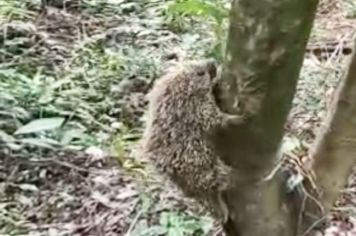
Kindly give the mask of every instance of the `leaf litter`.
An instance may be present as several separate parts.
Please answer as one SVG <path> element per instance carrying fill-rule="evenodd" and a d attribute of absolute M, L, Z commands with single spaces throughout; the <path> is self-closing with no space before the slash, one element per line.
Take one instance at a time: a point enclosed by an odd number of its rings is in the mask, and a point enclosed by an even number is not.
<path fill-rule="evenodd" d="M 193 200 L 184 198 L 180 192 L 171 184 L 161 180 L 146 164 L 132 158 L 129 151 L 134 144 L 119 143 L 121 152 L 104 152 L 102 148 L 96 147 L 87 148 L 86 151 L 73 151 L 40 149 L 32 152 L 24 149 L 16 151 L 3 150 L 0 157 L 0 233 L 16 235 L 166 235 L 172 230 L 180 235 L 189 235 L 200 230 L 200 235 L 223 235 L 217 223 L 213 223 L 205 211 L 198 206 Z M 34 13 L 26 15 L 30 20 L 12 20 L 0 25 L 0 35 L 6 50 L 0 53 L 0 68 L 24 67 L 28 70 L 43 66 L 47 72 L 55 74 L 74 63 L 78 59 L 77 50 L 85 50 L 92 43 L 101 47 L 122 51 L 127 57 L 125 63 L 127 73 L 124 79 L 110 88 L 115 95 L 108 103 L 114 102 L 110 115 L 121 118 L 112 122 L 112 126 L 122 132 L 122 120 L 133 127 L 141 127 L 146 102 L 144 96 L 150 87 L 152 80 L 157 77 L 170 58 L 180 58 L 202 55 L 202 48 L 208 48 L 213 43 L 206 34 L 198 35 L 190 32 L 179 34 L 167 27 L 163 13 L 166 5 L 159 1 L 139 1 L 116 1 L 119 7 L 105 7 L 98 12 L 95 7 L 82 9 L 74 5 L 66 8 L 46 7 L 45 12 L 36 7 Z M 323 0 L 320 5 L 315 27 L 308 47 L 313 49 L 308 51 L 294 101 L 294 105 L 287 122 L 283 165 L 295 174 L 295 178 L 291 180 L 291 188 L 302 181 L 297 176 L 309 177 L 305 167 L 309 162 L 307 153 L 327 108 L 334 89 L 338 82 L 345 63 L 342 49 L 355 31 L 352 25 L 354 19 L 347 19 L 341 8 L 342 1 Z M 326 229 L 323 235 L 334 235 L 334 233 L 355 234 L 355 218 L 351 216 L 355 208 L 355 177 L 350 175 L 350 182 L 337 203 L 335 209 L 326 224 Z M 154 65 L 145 62 L 144 57 L 137 65 L 137 52 L 126 46 L 132 46 L 157 59 Z M 327 50 L 331 44 L 334 49 L 331 53 Z M 149 68 L 142 72 L 143 65 Z M 320 58 L 321 52 L 327 56 Z"/>

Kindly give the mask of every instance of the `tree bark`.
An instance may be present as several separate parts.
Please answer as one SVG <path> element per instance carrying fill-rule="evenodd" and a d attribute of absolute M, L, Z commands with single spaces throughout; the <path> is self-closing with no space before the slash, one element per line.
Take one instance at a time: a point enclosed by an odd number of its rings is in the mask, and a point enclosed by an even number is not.
<path fill-rule="evenodd" d="M 268 235 L 279 236 L 295 236 L 297 232 L 297 211 L 293 204 L 293 194 L 287 194 L 280 174 L 269 180 L 264 180 L 278 160 L 276 155 L 283 133 L 283 127 L 293 99 L 306 45 L 310 32 L 315 13 L 318 0 L 235 0 L 232 4 L 229 33 L 225 60 L 222 70 L 222 79 L 219 84 L 217 92 L 217 100 L 223 111 L 230 113 L 236 113 L 240 111 L 250 117 L 247 122 L 239 126 L 217 132 L 215 143 L 223 159 L 234 168 L 233 180 L 235 186 L 227 192 L 227 201 L 230 211 L 230 221 L 224 226 L 228 236 L 264 236 Z"/>
<path fill-rule="evenodd" d="M 310 153 L 314 161 L 313 165 L 313 169 L 315 173 L 315 179 L 318 190 L 309 188 L 309 191 L 314 193 L 324 208 L 322 211 L 311 202 L 307 206 L 306 211 L 309 215 L 313 215 L 319 218 L 330 211 L 341 191 L 347 185 L 347 179 L 356 163 L 356 72 L 356 40 L 355 38 L 354 50 L 349 65 L 348 69 L 340 83 L 336 91 L 330 108 L 326 118 L 320 129 L 313 148 Z M 306 227 L 312 224 L 312 218 L 303 223 L 308 224 Z"/>

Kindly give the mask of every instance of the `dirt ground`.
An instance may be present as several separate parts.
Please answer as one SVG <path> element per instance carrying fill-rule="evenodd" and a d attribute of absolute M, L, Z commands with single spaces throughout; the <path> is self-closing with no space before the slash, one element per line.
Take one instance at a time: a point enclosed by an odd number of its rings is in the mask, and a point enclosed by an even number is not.
<path fill-rule="evenodd" d="M 223 235 L 218 224 L 192 200 L 186 198 L 171 184 L 161 180 L 145 162 L 134 159 L 134 142 L 132 137 L 123 137 L 124 144 L 120 146 L 122 153 L 114 152 L 109 148 L 90 147 L 82 151 L 36 150 L 32 151 L 24 150 L 16 152 L 5 150 L 0 153 L 0 235 L 66 235 L 70 236 L 83 235 L 127 235 L 158 235 L 169 228 L 179 233 L 174 235 L 192 235 L 191 231 L 198 235 Z M 49 8 L 45 15 L 38 13 L 34 22 L 20 32 L 31 36 L 39 46 L 31 47 L 26 54 L 19 57 L 3 58 L 2 66 L 16 66 L 23 63 L 23 58 L 32 58 L 25 63 L 39 63 L 48 68 L 52 68 L 53 64 L 65 64 L 72 45 L 82 30 L 86 31 L 89 40 L 101 40 L 107 46 L 118 46 L 118 41 L 109 40 L 119 36 L 119 46 L 132 44 L 134 38 L 135 47 L 147 49 L 148 54 L 159 59 L 157 63 L 162 65 L 173 50 L 179 56 L 186 54 L 185 41 L 196 43 L 192 35 L 175 33 L 162 27 L 158 13 L 159 7 L 152 3 L 144 11 L 121 16 L 114 15 L 105 19 L 85 13 Z M 290 168 L 299 170 L 304 161 L 308 161 L 307 152 L 314 138 L 345 65 L 345 57 L 350 54 L 352 39 L 356 31 L 356 19 L 348 17 L 343 1 L 330 0 L 321 2 L 315 24 L 309 44 L 293 108 L 286 125 L 287 141 L 291 143 L 296 142 L 299 148 L 285 154 L 289 159 Z M 337 204 L 339 208 L 333 212 L 326 224 L 326 231 L 321 235 L 356 235 L 356 219 L 345 210 L 355 208 L 356 191 L 354 187 L 355 178 L 351 176 L 349 185 Z M 145 102 L 142 95 L 149 89 L 149 83 L 135 80 L 126 94 L 120 95 L 123 102 L 116 106 L 128 106 L 124 117 L 140 127 L 140 118 L 144 112 Z M 305 78 L 315 78 L 311 81 Z"/>

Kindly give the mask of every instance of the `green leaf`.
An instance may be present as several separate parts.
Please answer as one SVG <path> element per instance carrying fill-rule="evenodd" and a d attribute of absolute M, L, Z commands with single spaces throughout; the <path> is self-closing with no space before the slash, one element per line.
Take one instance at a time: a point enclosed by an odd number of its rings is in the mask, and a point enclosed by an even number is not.
<path fill-rule="evenodd" d="M 16 142 L 17 140 L 12 136 L 8 134 L 4 131 L 0 130 L 0 141 L 1 141 L 0 143 L 5 143 L 6 146 L 12 150 L 19 150 L 21 149 L 21 145 L 16 144 Z"/>
<path fill-rule="evenodd" d="M 4 131 L 0 130 L 0 140 L 1 140 L 5 142 L 15 142 L 15 138 L 12 136 L 8 134 Z"/>
<path fill-rule="evenodd" d="M 168 236 L 184 236 L 184 228 L 177 226 L 173 226 L 175 227 L 169 227 L 168 230 Z"/>
<path fill-rule="evenodd" d="M 64 132 L 62 136 L 61 141 L 60 141 L 62 145 L 67 145 L 71 143 L 74 138 L 81 138 L 83 135 L 84 131 L 80 129 L 72 129 Z"/>
<path fill-rule="evenodd" d="M 212 17 L 216 20 L 219 25 L 223 19 L 228 16 L 228 11 L 224 8 L 215 3 L 215 4 L 200 0 L 188 0 L 186 1 L 176 2 L 170 5 L 168 9 L 170 12 L 175 13 L 184 13 L 186 14 L 199 16 L 206 17 Z"/>
<path fill-rule="evenodd" d="M 164 226 L 168 226 L 170 221 L 169 216 L 170 216 L 169 213 L 165 212 L 163 212 L 160 217 L 160 224 Z"/>
<path fill-rule="evenodd" d="M 16 129 L 15 135 L 21 134 L 36 133 L 42 131 L 48 130 L 52 130 L 58 128 L 62 125 L 65 120 L 65 118 L 61 117 L 57 117 L 53 118 L 45 118 L 34 120 L 27 124 L 21 127 L 17 130 Z"/>
<path fill-rule="evenodd" d="M 153 225 L 155 226 L 152 226 L 143 230 L 142 229 L 140 235 L 144 236 L 153 235 L 151 236 L 156 235 L 166 235 L 167 233 L 167 229 L 164 227 L 157 225 Z"/>
<path fill-rule="evenodd" d="M 54 140 L 50 139 L 38 138 L 23 138 L 25 139 L 20 139 L 19 142 L 21 142 L 21 143 L 35 146 L 44 148 L 53 149 L 55 148 L 53 147 L 59 145 L 59 143 Z"/>
<path fill-rule="evenodd" d="M 206 233 L 207 235 L 209 231 L 212 230 L 214 225 L 213 224 L 213 220 L 211 218 L 205 217 L 206 218 L 202 218 L 201 221 L 201 228 L 205 236 Z"/>
<path fill-rule="evenodd" d="M 30 117 L 30 113 L 23 108 L 18 106 L 14 107 L 13 107 L 12 111 L 16 117 L 23 118 L 21 119 L 26 119 Z"/>
<path fill-rule="evenodd" d="M 30 184 L 22 184 L 18 185 L 18 186 L 21 190 L 34 192 L 38 192 L 39 190 L 37 187 L 37 186 Z"/>

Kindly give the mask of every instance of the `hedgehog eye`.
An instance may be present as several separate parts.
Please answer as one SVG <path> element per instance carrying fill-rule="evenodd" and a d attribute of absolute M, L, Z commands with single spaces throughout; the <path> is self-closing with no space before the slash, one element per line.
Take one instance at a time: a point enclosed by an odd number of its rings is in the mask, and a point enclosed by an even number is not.
<path fill-rule="evenodd" d="M 197 74 L 199 76 L 204 76 L 205 75 L 205 71 L 201 70 L 202 71 L 198 71 Z"/>

